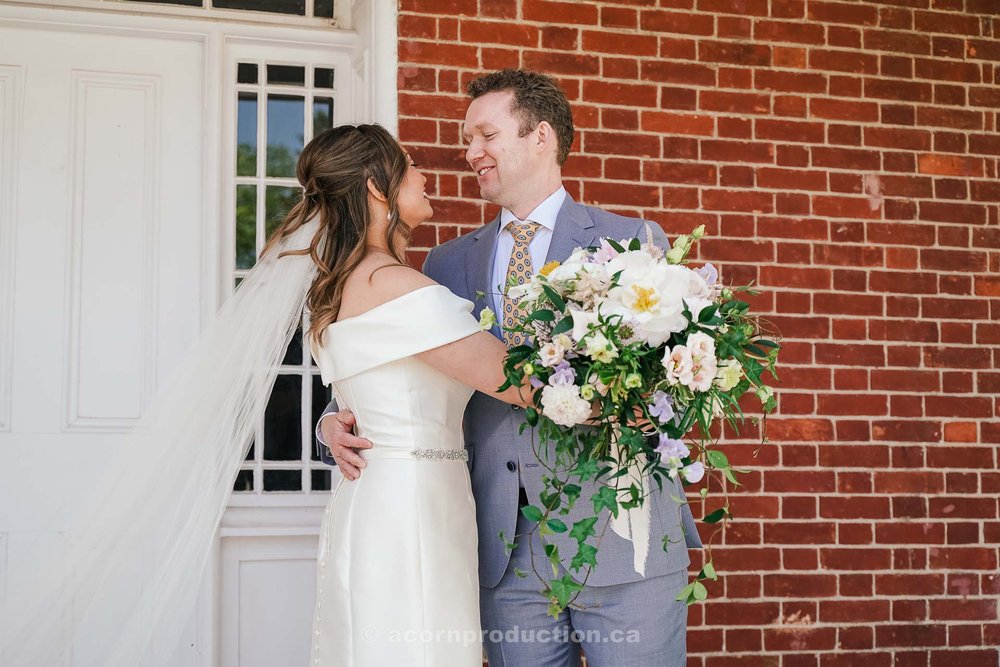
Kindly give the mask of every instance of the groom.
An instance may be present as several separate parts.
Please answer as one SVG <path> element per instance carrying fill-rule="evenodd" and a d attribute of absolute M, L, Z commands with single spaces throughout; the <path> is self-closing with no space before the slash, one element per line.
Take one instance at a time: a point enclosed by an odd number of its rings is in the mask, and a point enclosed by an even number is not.
<path fill-rule="evenodd" d="M 580 665 L 580 644 L 591 667 L 685 665 L 686 606 L 674 599 L 687 582 L 688 547 L 701 547 L 689 508 L 676 502 L 684 490 L 667 484 L 645 501 L 650 504 L 650 549 L 642 576 L 635 570 L 632 543 L 607 529 L 599 543 L 598 563 L 575 604 L 553 620 L 534 571 L 551 573 L 538 540 L 526 544 L 531 525 L 518 510 L 541 492 L 543 471 L 534 454 L 530 429 L 521 434 L 522 410 L 476 392 L 468 405 L 464 420 L 464 433 L 477 509 L 482 623 L 490 667 L 531 665 L 560 667 Z M 571 109 L 562 89 L 548 76 L 522 70 L 501 70 L 474 80 L 468 86 L 470 101 L 463 130 L 467 161 L 476 174 L 483 199 L 502 207 L 500 215 L 487 225 L 431 250 L 424 267 L 425 274 L 475 304 L 475 316 L 488 306 L 502 319 L 506 300 L 498 286 L 538 269 L 551 260 L 565 260 L 575 248 L 593 246 L 601 237 L 646 239 L 646 228 L 641 220 L 620 216 L 575 202 L 562 186 L 561 167 L 568 157 L 574 134 Z M 372 447 L 370 442 L 351 435 L 354 416 L 331 403 L 316 429 L 347 479 L 357 479 L 364 462 L 356 450 Z M 566 519 L 568 524 L 583 517 L 594 487 L 584 487 L 578 508 Z M 562 554 L 575 554 L 567 534 L 548 536 Z M 658 226 L 651 223 L 654 241 L 665 248 L 668 242 Z M 501 533 L 509 540 L 516 534 L 519 545 L 509 553 L 499 537 Z M 597 525 L 606 525 L 607 511 Z M 664 535 L 668 549 L 660 548 Z M 492 333 L 501 338 L 499 326 Z"/>

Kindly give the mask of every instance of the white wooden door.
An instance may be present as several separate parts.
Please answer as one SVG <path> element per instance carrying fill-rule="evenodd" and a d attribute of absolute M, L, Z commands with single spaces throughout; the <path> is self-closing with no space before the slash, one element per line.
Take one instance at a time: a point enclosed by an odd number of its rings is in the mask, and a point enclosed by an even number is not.
<path fill-rule="evenodd" d="M 203 40 L 182 33 L 110 29 L 41 21 L 0 18 L 0 481 L 0 549 L 7 545 L 4 560 L 13 567 L 21 555 L 20 546 L 40 533 L 54 536 L 62 529 L 60 505 L 83 496 L 119 445 L 122 432 L 136 421 L 164 375 L 190 345 L 201 326 L 204 163 L 203 138 L 205 47 Z M 181 656 L 159 655 L 155 664 L 193 664 Z"/>

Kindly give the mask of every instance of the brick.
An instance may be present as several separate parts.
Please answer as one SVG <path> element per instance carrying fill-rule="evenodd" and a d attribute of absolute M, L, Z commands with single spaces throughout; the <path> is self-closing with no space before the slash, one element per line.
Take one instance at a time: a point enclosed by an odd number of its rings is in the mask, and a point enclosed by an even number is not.
<path fill-rule="evenodd" d="M 715 130 L 715 119 L 708 115 L 681 114 L 664 112 L 643 111 L 641 117 L 641 129 L 646 132 L 658 132 L 664 134 L 678 134 L 689 135 L 712 136 Z"/>
<path fill-rule="evenodd" d="M 714 69 L 707 66 L 691 63 L 682 63 L 666 61 L 644 61 L 641 65 L 642 79 L 666 83 L 698 85 L 705 86 L 714 86 L 716 82 L 716 73 Z"/>
<path fill-rule="evenodd" d="M 707 36 L 713 35 L 715 30 L 715 22 L 713 16 L 705 14 L 696 14 L 655 10 L 651 10 L 640 13 L 640 26 L 642 30 L 690 35 Z"/>
<path fill-rule="evenodd" d="M 596 25 L 598 21 L 598 15 L 597 6 L 588 3 L 562 2 L 555 2 L 547 0 L 522 0 L 522 17 L 528 21 L 535 21 L 548 24 L 555 23 Z"/>
<path fill-rule="evenodd" d="M 770 47 L 745 43 L 744 44 L 703 40 L 699 42 L 698 54 L 699 60 L 704 62 L 725 63 L 746 66 L 770 66 L 771 52 Z"/>
<path fill-rule="evenodd" d="M 819 23 L 808 23 L 785 21 L 777 21 L 759 20 L 754 22 L 754 38 L 759 41 L 776 42 L 784 42 L 819 45 L 825 43 L 825 33 L 824 26 Z M 775 59 L 774 66 L 782 66 L 779 61 Z M 802 65 L 806 64 L 803 57 Z M 777 55 L 777 48 L 774 53 Z"/>
<path fill-rule="evenodd" d="M 553 74 L 588 76 L 597 75 L 600 71 L 600 61 L 598 57 L 588 55 L 564 53 L 556 51 L 526 51 L 522 54 L 525 68 Z"/>
<path fill-rule="evenodd" d="M 473 68 L 478 66 L 479 60 L 476 47 L 456 44 L 451 44 L 436 42 L 426 42 L 400 39 L 398 46 L 399 59 L 401 63 L 407 63 L 428 64 L 465 67 Z"/>

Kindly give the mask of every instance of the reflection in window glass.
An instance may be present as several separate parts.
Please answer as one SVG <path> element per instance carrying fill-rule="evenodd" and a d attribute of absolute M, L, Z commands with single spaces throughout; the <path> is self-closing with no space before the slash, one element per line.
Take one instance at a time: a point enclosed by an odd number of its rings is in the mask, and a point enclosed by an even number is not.
<path fill-rule="evenodd" d="M 304 134 L 304 98 L 300 96 L 269 95 L 267 99 L 267 176 L 288 177 L 295 177 L 295 165 L 303 146 Z"/>
<path fill-rule="evenodd" d="M 319 420 L 332 398 L 332 391 L 322 383 L 322 379 L 318 374 L 312 377 L 312 411 L 310 423 L 315 425 Z M 321 461 L 317 447 L 323 447 L 317 441 L 316 446 L 312 447 L 312 459 L 315 461 Z M 315 440 L 314 432 L 311 437 Z"/>
<path fill-rule="evenodd" d="M 275 186 L 266 186 L 265 195 L 265 232 L 268 239 L 273 232 L 284 220 L 290 210 L 301 197 L 301 188 L 297 187 Z"/>
<path fill-rule="evenodd" d="M 314 16 L 318 17 L 329 18 L 333 17 L 334 0 L 315 0 L 314 5 Z"/>
<path fill-rule="evenodd" d="M 263 470 L 263 489 L 265 492 L 276 491 L 301 491 L 302 487 L 301 472 L 297 470 Z"/>
<path fill-rule="evenodd" d="M 254 267 L 256 255 L 256 185 L 236 185 L 236 213 L 235 256 L 237 269 L 248 269 Z"/>
<path fill-rule="evenodd" d="M 257 97 L 255 93 L 241 92 L 238 95 L 237 122 L 237 176 L 254 176 L 257 170 L 256 166 L 257 154 Z"/>
<path fill-rule="evenodd" d="M 301 405 L 301 391 L 302 381 L 300 375 L 278 375 L 265 412 L 263 459 L 270 461 L 296 461 L 302 458 Z"/>
<path fill-rule="evenodd" d="M 333 111 L 333 98 L 315 97 L 313 104 L 313 137 L 332 127 Z"/>

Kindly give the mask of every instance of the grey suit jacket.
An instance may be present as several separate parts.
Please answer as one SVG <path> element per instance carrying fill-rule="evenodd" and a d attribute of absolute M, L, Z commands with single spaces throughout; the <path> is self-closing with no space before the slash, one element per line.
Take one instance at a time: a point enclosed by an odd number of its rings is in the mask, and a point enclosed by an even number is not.
<path fill-rule="evenodd" d="M 476 392 L 467 407 L 463 427 L 477 509 L 480 579 L 481 585 L 491 588 L 500 583 L 510 557 L 498 535 L 502 532 L 508 541 L 513 541 L 518 511 L 519 478 L 534 503 L 542 489 L 542 469 L 534 453 L 532 429 L 518 433 L 524 420 L 521 409 Z M 487 225 L 431 250 L 423 269 L 429 277 L 475 304 L 474 315 L 478 318 L 483 308 L 492 304 L 490 279 L 500 217 Z M 651 521 L 650 551 L 646 564 L 646 578 L 686 569 L 689 559 L 686 549 L 702 547 L 690 509 L 686 504 L 679 505 L 673 498 L 685 497 L 679 480 L 675 485 L 665 483 L 662 492 L 654 491 L 650 499 Z M 601 237 L 647 239 L 644 221 L 616 215 L 598 208 L 582 205 L 567 196 L 558 215 L 546 261 L 566 259 L 575 248 L 596 245 Z M 598 565 L 586 583 L 596 586 L 620 584 L 643 579 L 634 571 L 632 545 L 607 528 L 599 544 Z M 583 517 L 596 486 L 582 484 L 583 491 L 575 509 L 565 518 L 568 525 Z M 565 534 L 548 537 L 567 560 L 575 553 L 575 543 Z M 650 223 L 655 244 L 667 247 L 667 239 L 656 223 Z M 324 446 L 320 449 L 324 461 L 333 464 Z M 607 511 L 598 522 L 599 529 L 607 525 Z M 669 539 L 666 552 L 661 546 L 663 535 Z M 331 402 L 325 413 L 336 411 L 336 404 Z M 491 332 L 500 338 L 499 326 Z"/>

